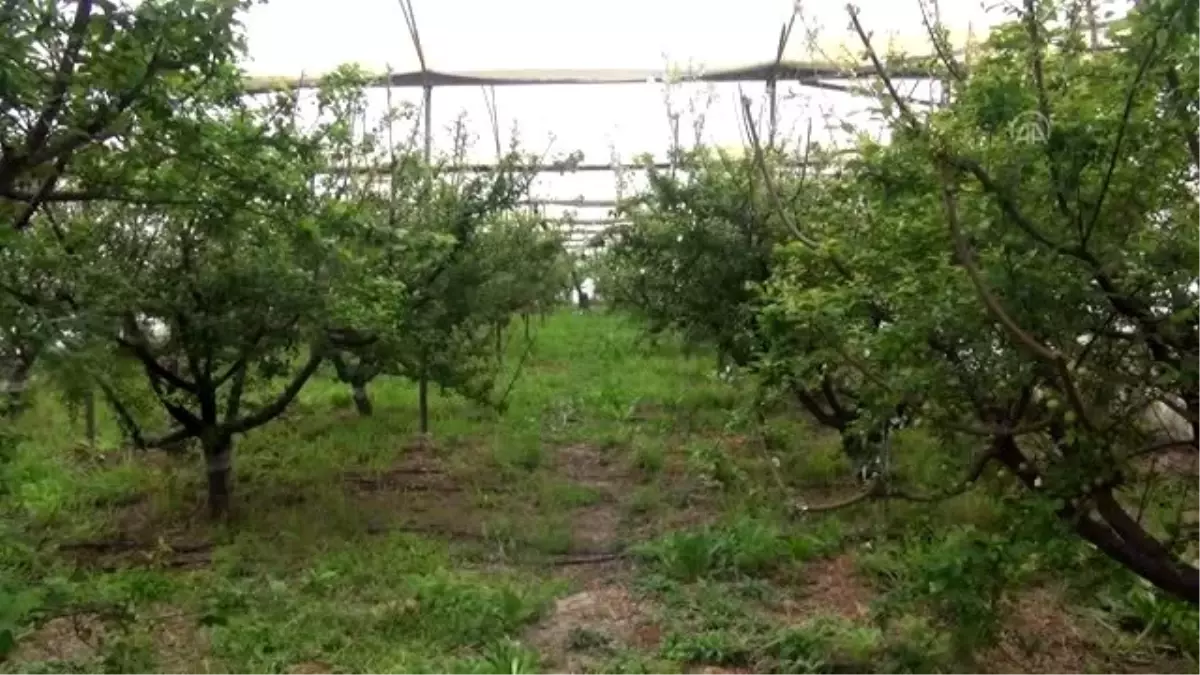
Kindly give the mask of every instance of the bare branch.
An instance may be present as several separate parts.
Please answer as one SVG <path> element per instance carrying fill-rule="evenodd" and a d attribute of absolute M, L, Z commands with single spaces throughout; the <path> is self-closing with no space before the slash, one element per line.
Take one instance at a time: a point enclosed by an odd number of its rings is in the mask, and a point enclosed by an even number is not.
<path fill-rule="evenodd" d="M 924 0 L 918 2 L 922 15 L 922 21 L 928 35 L 934 47 L 936 55 L 946 68 L 948 73 L 957 81 L 963 84 L 966 80 L 966 72 L 955 59 L 949 45 L 942 39 L 942 35 L 938 32 L 942 27 L 940 19 L 936 18 L 931 22 Z"/>
<path fill-rule="evenodd" d="M 766 164 L 764 153 L 755 126 L 748 98 L 742 96 L 742 121 L 752 146 L 753 158 L 763 178 L 765 187 L 772 204 L 777 214 L 796 240 L 812 250 L 821 251 L 820 243 L 809 237 L 802 232 L 788 210 L 784 208 L 769 168 Z M 849 278 L 853 276 L 840 260 L 830 254 L 825 253 L 830 262 L 840 274 Z"/>
<path fill-rule="evenodd" d="M 1153 33 L 1149 45 L 1126 95 L 1119 126 L 1108 161 L 1108 165 L 1090 217 L 1083 235 L 1083 244 L 1088 241 L 1100 217 L 1102 208 L 1109 191 L 1114 173 L 1119 160 L 1125 135 L 1131 121 L 1131 116 L 1139 88 L 1157 51 L 1157 33 Z"/>
<path fill-rule="evenodd" d="M 908 105 L 905 98 L 898 91 L 883 65 L 860 21 L 858 9 L 852 4 L 847 4 L 846 8 L 851 18 L 852 25 L 859 37 L 877 75 L 881 78 L 890 97 L 896 105 L 901 114 L 902 119 L 915 128 L 922 126 L 919 120 Z"/>
<path fill-rule="evenodd" d="M 942 173 L 942 197 L 943 205 L 958 260 L 968 275 L 977 293 L 992 316 L 1004 326 L 1021 344 L 1038 357 L 1052 363 L 1060 358 L 1058 351 L 1044 345 L 1017 324 L 987 287 L 976 265 L 966 240 L 962 233 L 957 208 L 957 199 L 954 193 L 953 176 L 945 169 Z"/>

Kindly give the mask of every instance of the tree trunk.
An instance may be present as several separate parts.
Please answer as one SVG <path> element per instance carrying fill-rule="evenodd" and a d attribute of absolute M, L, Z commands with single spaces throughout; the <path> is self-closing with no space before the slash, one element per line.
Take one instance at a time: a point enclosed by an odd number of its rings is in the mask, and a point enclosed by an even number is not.
<path fill-rule="evenodd" d="M 363 416 L 371 416 L 373 412 L 373 407 L 367 391 L 365 382 L 357 382 L 352 385 L 353 400 L 358 413 Z"/>
<path fill-rule="evenodd" d="M 1193 387 L 1187 387 L 1182 393 L 1181 397 L 1183 400 L 1184 406 L 1190 418 L 1190 427 L 1192 439 L 1200 439 L 1200 393 Z"/>
<path fill-rule="evenodd" d="M 1200 603 L 1200 571 L 1180 561 L 1159 542 L 1134 523 L 1111 496 L 1111 492 L 1097 490 L 1093 496 L 1096 502 L 1095 518 L 1090 507 L 1083 511 L 1069 502 L 1058 510 L 1057 515 L 1082 537 L 1111 559 L 1167 593 L 1194 606 Z M 1036 490 L 1040 485 L 1041 478 L 1026 460 L 1025 456 L 1011 436 L 994 438 L 993 447 L 997 458 L 1029 489 Z"/>
<path fill-rule="evenodd" d="M 9 386 L 11 383 L 0 383 L 0 390 L 3 390 L 8 403 L 3 409 L 5 416 L 11 418 L 17 417 L 24 407 L 23 391 Z"/>
<path fill-rule="evenodd" d="M 428 415 L 428 378 L 425 366 L 425 358 L 421 359 L 421 370 L 418 383 L 419 426 L 419 430 L 422 435 L 428 434 L 429 430 Z"/>
<path fill-rule="evenodd" d="M 9 403 L 4 409 L 5 416 L 15 417 L 25 409 L 27 403 L 26 394 L 29 376 L 32 366 L 32 361 L 23 361 L 16 366 L 6 379 L 0 379 L 0 392 L 5 393 Z"/>
<path fill-rule="evenodd" d="M 94 389 L 89 388 L 85 396 L 84 407 L 85 405 L 85 431 L 88 444 L 90 448 L 95 448 L 97 441 L 97 429 L 96 404 L 95 400 Z"/>
<path fill-rule="evenodd" d="M 208 479 L 208 498 L 211 518 L 216 521 L 228 518 L 230 510 L 233 441 L 230 436 L 213 433 L 202 439 Z"/>

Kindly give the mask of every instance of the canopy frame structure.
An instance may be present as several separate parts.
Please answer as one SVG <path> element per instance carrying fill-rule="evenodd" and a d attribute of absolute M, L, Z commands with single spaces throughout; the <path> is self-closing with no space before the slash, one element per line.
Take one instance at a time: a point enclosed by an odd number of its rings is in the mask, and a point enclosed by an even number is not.
<path fill-rule="evenodd" d="M 838 63 L 831 59 L 804 61 L 783 58 L 798 13 L 794 12 L 781 29 L 774 60 L 712 70 L 688 69 L 672 73 L 662 69 L 528 69 L 445 71 L 431 69 L 426 61 L 411 0 L 398 0 L 421 69 L 416 71 L 374 73 L 365 78 L 367 88 L 397 88 L 418 87 L 422 88 L 424 157 L 427 163 L 432 156 L 432 94 L 435 87 L 483 87 L 494 127 L 496 123 L 494 86 L 720 83 L 764 82 L 767 101 L 767 142 L 774 145 L 777 123 L 777 86 L 779 82 L 855 95 L 863 95 L 856 85 L 842 83 L 876 76 L 876 65 L 865 59 L 854 64 Z M 935 70 L 949 58 L 965 60 L 960 66 L 969 68 L 969 53 L 975 36 L 969 28 L 962 48 L 935 41 L 934 27 L 940 21 L 937 0 L 932 0 L 935 18 L 923 14 L 927 35 L 936 53 L 887 59 L 888 76 L 893 80 L 944 80 Z M 536 173 L 572 173 L 580 171 L 618 171 L 677 168 L 673 157 L 670 162 L 597 164 L 565 163 L 543 163 L 526 168 Z M 245 91 L 252 95 L 317 88 L 321 77 L 249 76 L 244 79 Z M 538 209 L 547 205 L 563 206 L 614 207 L 620 203 L 619 188 L 616 200 L 562 199 L 529 199 L 522 203 Z M 1108 26 L 1112 21 L 1097 21 L 1093 15 L 1089 22 L 1092 49 L 1108 50 L 1097 37 L 1098 28 Z M 945 104 L 946 89 L 943 85 L 940 101 L 907 97 L 910 104 L 936 107 Z M 496 164 L 475 164 L 450 168 L 454 171 L 484 172 L 498 168 Z M 617 224 L 621 221 L 612 217 L 605 219 L 568 219 L 569 223 L 593 225 Z M 497 134 L 497 162 L 502 155 Z"/>

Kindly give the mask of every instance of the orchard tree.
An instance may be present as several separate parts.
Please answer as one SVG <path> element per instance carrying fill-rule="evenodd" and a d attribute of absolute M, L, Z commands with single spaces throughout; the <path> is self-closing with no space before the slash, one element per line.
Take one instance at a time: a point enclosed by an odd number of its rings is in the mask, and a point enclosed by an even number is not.
<path fill-rule="evenodd" d="M 79 211 L 56 224 L 29 234 L 30 245 L 46 240 L 59 247 L 57 266 L 69 285 L 68 301 L 83 332 L 111 340 L 139 363 L 154 395 L 177 427 L 158 442 L 165 444 L 193 437 L 199 440 L 207 464 L 210 509 L 217 518 L 228 514 L 234 437 L 269 422 L 282 413 L 322 362 L 331 341 L 328 327 L 355 319 L 346 312 L 366 306 L 361 296 L 344 303 L 334 291 L 348 284 L 361 268 L 347 243 L 360 235 L 359 212 L 312 192 L 312 175 L 327 163 L 329 145 L 338 143 L 340 119 L 306 134 L 296 131 L 291 100 L 261 109 L 239 102 L 237 77 L 212 85 L 206 106 L 197 106 L 189 120 L 178 119 L 160 134 L 175 150 L 169 155 L 142 159 L 156 192 L 181 198 L 174 204 L 113 205 Z"/>
<path fill-rule="evenodd" d="M 902 97 L 852 7 L 851 18 L 879 75 L 886 110 L 894 112 L 890 145 L 864 144 L 862 158 L 820 189 L 831 199 L 815 201 L 794 217 L 804 235 L 784 248 L 779 270 L 766 288 L 767 313 L 800 331 L 792 365 L 799 370 L 838 369 L 863 416 L 886 417 L 902 404 L 951 447 L 978 445 L 975 455 L 958 458 L 964 480 L 916 495 L 882 475 L 855 501 L 875 497 L 935 499 L 968 490 L 989 466 L 999 464 L 1031 498 L 1107 556 L 1175 597 L 1195 604 L 1200 594 L 1200 578 L 1177 520 L 1139 509 L 1145 460 L 1169 451 L 1197 452 L 1197 279 L 1196 5 L 1188 2 L 1146 2 L 1108 32 L 1114 49 L 1094 49 L 1066 6 L 1028 0 L 1013 22 L 997 28 L 968 68 L 937 43 L 950 93 L 947 106 L 924 113 Z M 1147 409 L 1170 409 L 1184 424 L 1164 431 L 1146 424 Z M 1012 133 L 1014 125 L 1034 118 L 1040 134 Z M 1185 486 L 1180 489 L 1179 509 L 1195 507 Z"/>
<path fill-rule="evenodd" d="M 141 156 L 147 125 L 161 130 L 212 80 L 238 73 L 236 60 L 244 45 L 236 15 L 251 4 L 245 0 L 166 0 L 159 2 L 130 2 L 122 0 L 50 0 L 43 2 L 0 2 L 0 23 L 5 33 L 0 45 L 0 250 L 8 247 L 14 234 L 30 228 L 45 205 L 99 202 L 174 202 L 180 197 L 147 189 L 151 183 L 136 179 L 131 159 Z M 44 298 L 36 286 L 5 285 L 0 305 L 6 318 L 0 350 L 9 389 L 19 389 L 42 348 L 56 340 L 58 317 L 46 315 L 44 305 L 34 314 L 30 309 Z M 11 439 L 11 434 L 0 432 L 0 443 Z M 11 403 L 18 403 L 19 391 L 12 391 Z"/>
<path fill-rule="evenodd" d="M 485 271 L 485 280 L 478 291 L 477 302 L 492 327 L 492 335 L 495 340 L 494 361 L 498 367 L 503 361 L 505 354 L 505 337 L 515 317 L 521 320 L 525 345 L 522 354 L 527 355 L 535 340 L 530 319 L 535 315 L 544 316 L 561 302 L 562 290 L 570 285 L 573 262 L 564 245 L 564 235 L 555 224 L 532 212 L 514 210 L 499 215 L 486 228 L 478 240 L 479 260 Z"/>
<path fill-rule="evenodd" d="M 0 5 L 0 21 L 5 33 L 0 52 L 0 217 L 6 234 L 29 227 L 40 207 L 49 203 L 107 200 L 130 201 L 173 201 L 178 197 L 145 190 L 151 184 L 128 173 L 126 160 L 140 154 L 139 146 L 148 123 L 158 130 L 169 124 L 181 106 L 204 90 L 207 82 L 236 74 L 236 59 L 244 45 L 235 16 L 251 4 L 243 0 L 169 0 L 137 3 L 107 0 L 50 0 L 43 2 L 6 2 Z"/>
<path fill-rule="evenodd" d="M 616 307 L 627 309 L 649 321 L 651 331 L 676 330 L 692 341 L 714 345 L 718 350 L 720 371 L 733 366 L 753 373 L 761 386 L 762 402 L 776 398 L 797 403 L 821 424 L 839 432 L 847 456 L 861 473 L 872 471 L 892 416 L 876 419 L 861 413 L 851 392 L 863 378 L 818 352 L 812 325 L 802 326 L 764 305 L 760 287 L 776 275 L 776 248 L 793 237 L 808 238 L 798 230 L 803 208 L 816 213 L 815 202 L 838 204 L 848 195 L 831 193 L 815 169 L 829 161 L 821 149 L 806 143 L 799 162 L 788 159 L 780 149 L 753 144 L 757 151 L 736 158 L 724 151 L 701 148 L 682 155 L 679 172 L 650 171 L 649 189 L 621 206 L 630 223 L 613 229 L 603 258 L 602 288 Z M 871 313 L 860 301 L 850 311 Z"/>
<path fill-rule="evenodd" d="M 346 128 L 325 189 L 330 200 L 364 215 L 364 232 L 352 245 L 362 273 L 350 284 L 341 284 L 337 295 L 348 301 L 362 292 L 365 279 L 372 297 L 387 297 L 374 314 L 329 327 L 329 334 L 342 344 L 329 354 L 338 378 L 350 386 L 357 410 L 367 416 L 374 410 L 366 387 L 381 374 L 405 375 L 418 382 L 422 433 L 428 429 L 427 392 L 430 381 L 480 401 L 488 401 L 496 358 L 484 347 L 489 329 L 500 324 L 507 325 L 513 312 L 533 311 L 543 303 L 536 290 L 544 286 L 545 267 L 560 247 L 539 234 L 542 220 L 513 212 L 532 180 L 515 143 L 506 155 L 498 155 L 496 168 L 488 173 L 453 171 L 453 166 L 462 166 L 465 149 L 465 128 L 460 121 L 455 136 L 455 150 L 448 160 L 431 165 L 414 150 L 415 133 L 402 135 L 398 143 L 393 127 L 407 116 L 405 108 L 391 109 L 389 90 L 388 107 L 378 127 Z M 352 121 L 366 117 L 366 99 L 350 99 L 333 117 Z M 362 73 L 346 72 L 342 77 L 362 84 Z"/>
<path fill-rule="evenodd" d="M 400 291 L 390 297 L 379 321 L 370 330 L 357 329 L 370 338 L 361 345 L 338 350 L 333 358 L 338 377 L 351 386 L 358 412 L 369 415 L 372 409 L 366 387 L 379 374 L 405 375 L 419 384 L 421 433 L 428 431 L 427 387 L 430 382 L 485 403 L 489 400 L 494 363 L 492 328 L 523 309 L 533 309 L 541 300 L 541 280 L 560 249 L 556 241 L 535 228 L 537 222 L 507 214 L 524 195 L 529 176 L 520 171 L 520 158 L 513 152 L 493 173 L 455 182 L 432 176 L 420 179 L 420 188 L 401 216 L 390 216 L 398 244 L 381 255 L 377 253 L 370 273 L 393 281 Z M 393 209 L 377 208 L 377 219 Z"/>
<path fill-rule="evenodd" d="M 510 211 L 527 191 L 528 175 L 510 174 L 502 177 L 482 201 L 476 187 L 446 184 L 444 196 L 432 209 L 434 230 L 453 242 L 434 275 L 426 275 L 391 333 L 392 362 L 389 372 L 417 381 L 419 390 L 419 427 L 422 433 L 429 432 L 427 390 L 429 382 L 483 404 L 499 404 L 493 397 L 494 381 L 503 355 L 495 349 L 497 326 L 507 326 L 515 315 L 548 304 L 558 290 L 553 278 L 562 252 L 561 241 L 536 218 Z"/>
<path fill-rule="evenodd" d="M 615 306 L 630 310 L 648 321 L 652 331 L 675 330 L 690 340 L 715 345 L 722 365 L 748 366 L 754 349 L 755 295 L 753 287 L 769 278 L 772 248 L 781 241 L 782 226 L 767 202 L 756 167 L 747 157 L 735 158 L 724 152 L 700 148 L 681 156 L 681 172 L 648 169 L 648 189 L 622 203 L 619 215 L 630 220 L 629 224 L 616 226 L 606 235 L 605 272 L 601 278 L 602 289 Z"/>
<path fill-rule="evenodd" d="M 26 260 L 17 252 L 9 248 L 0 250 L 0 321 L 0 397 L 0 415 L 6 416 L 18 414 L 24 407 L 26 387 L 35 365 L 46 350 L 48 344 L 53 338 L 54 331 L 46 324 L 46 318 L 37 308 L 52 297 L 54 274 L 46 265 Z"/>

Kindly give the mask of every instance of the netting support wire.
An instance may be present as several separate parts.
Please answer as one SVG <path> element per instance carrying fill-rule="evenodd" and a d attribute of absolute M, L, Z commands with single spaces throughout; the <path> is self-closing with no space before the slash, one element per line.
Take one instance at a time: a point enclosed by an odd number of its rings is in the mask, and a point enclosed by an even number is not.
<path fill-rule="evenodd" d="M 427 166 L 431 160 L 432 140 L 432 84 L 429 76 L 430 72 L 425 59 L 413 8 L 411 0 L 399 0 L 400 5 L 410 37 L 417 55 L 423 78 L 424 144 L 424 159 Z"/>
<path fill-rule="evenodd" d="M 777 130 L 778 119 L 777 108 L 777 83 L 785 49 L 795 22 L 798 12 L 798 7 L 792 13 L 788 21 L 781 29 L 774 64 L 769 73 L 766 83 L 766 90 L 769 109 L 768 124 L 768 147 L 774 147 Z"/>

